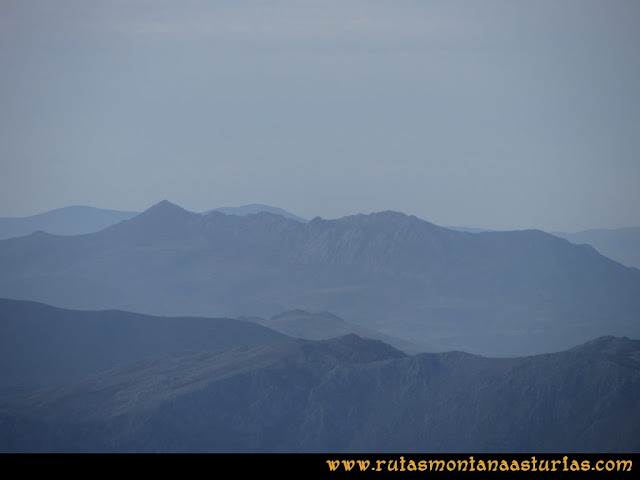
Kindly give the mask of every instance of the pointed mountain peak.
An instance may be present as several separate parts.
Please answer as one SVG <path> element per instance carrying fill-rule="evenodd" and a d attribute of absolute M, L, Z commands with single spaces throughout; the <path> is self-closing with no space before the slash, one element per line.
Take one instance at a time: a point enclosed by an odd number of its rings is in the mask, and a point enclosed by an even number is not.
<path fill-rule="evenodd" d="M 126 232 L 126 234 L 138 239 L 164 239 L 177 237 L 182 235 L 186 235 L 190 228 L 199 223 L 202 217 L 196 213 L 190 212 L 166 200 L 163 200 L 142 212 L 138 215 L 117 225 L 110 227 L 111 231 Z"/>
<path fill-rule="evenodd" d="M 133 218 L 142 219 L 151 219 L 154 221 L 172 221 L 176 219 L 185 218 L 198 215 L 198 214 L 188 211 L 181 207 L 166 200 L 162 200 L 141 213 L 141 214 Z"/>
<path fill-rule="evenodd" d="M 143 212 L 143 213 L 154 212 L 186 212 L 186 210 L 179 206 L 165 199 L 157 203 Z"/>
<path fill-rule="evenodd" d="M 187 218 L 199 214 L 187 211 L 180 206 L 167 200 L 162 200 L 132 219 L 140 221 L 141 220 L 158 222 L 173 221 L 183 218 Z"/>

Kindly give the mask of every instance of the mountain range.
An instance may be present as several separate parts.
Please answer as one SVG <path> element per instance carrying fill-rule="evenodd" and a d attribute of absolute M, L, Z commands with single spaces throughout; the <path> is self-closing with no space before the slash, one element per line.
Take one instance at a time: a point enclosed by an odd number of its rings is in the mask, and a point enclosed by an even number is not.
<path fill-rule="evenodd" d="M 0 241 L 0 297 L 34 300 L 62 307 L 93 310 L 118 309 L 154 315 L 266 318 L 288 310 L 329 311 L 348 321 L 415 344 L 431 351 L 461 350 L 484 355 L 510 356 L 557 351 L 602 335 L 640 336 L 640 270 L 625 267 L 585 245 L 577 245 L 538 230 L 471 233 L 446 229 L 409 215 L 389 211 L 330 220 L 317 218 L 305 223 L 265 212 L 240 216 L 212 212 L 201 216 L 164 201 L 134 217 L 89 235 L 57 236 L 39 232 L 32 235 Z"/>
<path fill-rule="evenodd" d="M 96 232 L 139 214 L 141 212 L 133 211 L 109 210 L 86 206 L 75 205 L 57 209 L 26 217 L 0 217 L 0 239 L 10 238 L 28 235 L 37 231 L 59 235 L 75 235 Z M 216 211 L 230 215 L 244 215 L 262 212 L 268 212 L 305 223 L 307 220 L 280 208 L 261 204 L 249 204 L 244 206 L 230 207 L 221 207 L 202 212 L 205 214 Z"/>
<path fill-rule="evenodd" d="M 563 352 L 520 358 L 484 358 L 460 352 L 430 353 L 409 356 L 379 341 L 350 336 L 318 341 L 289 339 L 220 351 L 181 352 L 128 364 L 61 387 L 0 401 L 0 452 L 504 452 L 637 452 L 640 448 L 637 426 L 640 422 L 640 341 L 606 336 Z"/>
<path fill-rule="evenodd" d="M 141 212 L 108 210 L 84 206 L 71 206 L 27 217 L 0 217 L 0 239 L 24 236 L 40 230 L 49 233 L 60 235 L 75 235 L 95 232 L 139 214 Z M 555 231 L 548 232 L 577 244 L 589 244 L 603 254 L 624 265 L 640 268 L 640 226 L 615 229 L 594 229 L 571 233 Z M 309 220 L 277 207 L 262 204 L 248 204 L 248 205 L 229 207 L 218 207 L 201 213 L 205 215 L 215 211 L 231 215 L 245 215 L 266 212 L 282 216 L 305 223 Z M 450 229 L 474 233 L 496 231 L 477 227 L 445 227 Z"/>

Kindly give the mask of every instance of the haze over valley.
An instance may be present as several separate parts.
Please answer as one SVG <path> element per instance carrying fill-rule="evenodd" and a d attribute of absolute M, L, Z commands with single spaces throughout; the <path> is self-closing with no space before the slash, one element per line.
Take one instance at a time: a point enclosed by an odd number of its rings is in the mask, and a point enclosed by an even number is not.
<path fill-rule="evenodd" d="M 254 2 L 30 0 L 0 2 L 0 346 L 0 452 L 638 452 L 640 424 L 640 98 L 640 3 L 617 0 L 438 2 L 387 1 Z"/>

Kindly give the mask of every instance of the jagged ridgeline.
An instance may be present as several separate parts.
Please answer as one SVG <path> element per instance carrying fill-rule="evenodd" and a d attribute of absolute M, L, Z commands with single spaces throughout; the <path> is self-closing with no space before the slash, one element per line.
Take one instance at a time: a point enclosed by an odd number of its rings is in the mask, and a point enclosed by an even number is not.
<path fill-rule="evenodd" d="M 461 350 L 479 354 L 505 356 L 557 351 L 602 335 L 640 336 L 640 271 L 617 264 L 586 245 L 577 245 L 537 230 L 473 233 L 450 230 L 398 212 L 356 215 L 333 220 L 314 219 L 306 223 L 266 212 L 241 216 L 211 212 L 202 216 L 164 201 L 137 216 L 92 234 L 63 237 L 42 233 L 0 241 L 0 297 L 34 300 L 69 308 L 92 309 L 119 309 L 157 315 L 224 317 L 255 316 L 266 318 L 288 310 L 329 311 L 348 321 L 417 344 L 430 351 Z"/>
<path fill-rule="evenodd" d="M 0 403 L 0 451 L 42 452 L 457 452 L 638 452 L 640 444 L 637 428 L 640 423 L 640 341 L 606 336 L 564 352 L 530 357 L 493 359 L 455 352 L 409 356 L 381 342 L 350 335 L 329 340 L 315 341 L 287 339 L 217 352 L 203 351 L 168 355 L 123 366 L 70 385 Z"/>

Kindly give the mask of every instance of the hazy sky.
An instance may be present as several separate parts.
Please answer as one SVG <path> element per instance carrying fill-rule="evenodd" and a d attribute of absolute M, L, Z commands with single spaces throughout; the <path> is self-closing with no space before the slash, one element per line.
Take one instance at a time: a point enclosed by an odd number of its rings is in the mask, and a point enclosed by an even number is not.
<path fill-rule="evenodd" d="M 0 5 L 0 216 L 23 216 L 77 203 L 112 209 L 142 210 L 165 198 L 195 212 L 221 206 L 263 203 L 279 206 L 302 216 L 332 218 L 360 212 L 399 210 L 439 224 L 505 229 L 528 228 L 571 231 L 600 227 L 640 226 L 640 3 L 636 0 L 429 1 L 425 0 L 208 1 L 116 0 L 1 0 Z"/>

